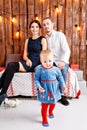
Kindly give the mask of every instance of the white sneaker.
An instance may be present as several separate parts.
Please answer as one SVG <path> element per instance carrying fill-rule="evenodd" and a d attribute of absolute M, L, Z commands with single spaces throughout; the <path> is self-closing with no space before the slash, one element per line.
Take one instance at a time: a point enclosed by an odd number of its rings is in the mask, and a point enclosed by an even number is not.
<path fill-rule="evenodd" d="M 6 98 L 4 102 L 4 103 L 10 107 L 14 108 L 15 107 L 21 103 L 18 99 L 14 100 L 8 100 L 8 98 Z"/>

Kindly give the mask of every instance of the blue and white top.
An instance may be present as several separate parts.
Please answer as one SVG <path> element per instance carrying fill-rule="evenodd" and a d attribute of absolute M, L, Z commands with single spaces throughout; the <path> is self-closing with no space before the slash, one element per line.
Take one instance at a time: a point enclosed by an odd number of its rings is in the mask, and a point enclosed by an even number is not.
<path fill-rule="evenodd" d="M 56 67 L 54 66 L 51 68 L 47 69 L 45 68 L 41 65 L 38 66 L 40 67 L 37 67 L 35 71 L 35 75 L 34 79 L 35 85 L 38 91 L 37 98 L 38 100 L 44 103 L 55 103 L 59 100 L 61 99 L 61 87 L 66 85 L 65 84 L 65 83 L 60 70 Z M 38 89 L 39 87 L 43 87 L 45 91 L 46 92 L 41 93 Z"/>

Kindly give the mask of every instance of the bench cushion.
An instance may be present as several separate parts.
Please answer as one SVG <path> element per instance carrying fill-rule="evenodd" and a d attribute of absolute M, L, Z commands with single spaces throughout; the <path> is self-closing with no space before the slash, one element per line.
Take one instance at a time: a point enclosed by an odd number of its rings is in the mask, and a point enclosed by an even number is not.
<path fill-rule="evenodd" d="M 34 73 L 26 72 L 27 73 L 19 72 L 17 73 L 15 73 L 13 78 L 9 86 L 7 93 L 8 97 L 13 96 L 19 96 L 17 95 L 26 96 L 37 96 L 37 93 L 36 88 L 34 82 Z M 68 76 L 66 85 L 67 89 L 65 96 L 68 97 L 76 97 L 80 89 L 79 86 L 76 74 L 75 73 L 72 69 L 69 68 L 68 72 Z M 0 73 L 0 77 L 2 75 L 3 71 L 1 71 Z"/>

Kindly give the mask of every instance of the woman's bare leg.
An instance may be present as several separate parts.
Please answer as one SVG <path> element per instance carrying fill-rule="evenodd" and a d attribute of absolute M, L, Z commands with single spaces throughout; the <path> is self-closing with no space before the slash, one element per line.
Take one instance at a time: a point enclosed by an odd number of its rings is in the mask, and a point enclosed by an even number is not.
<path fill-rule="evenodd" d="M 19 63 L 19 71 L 22 72 L 26 72 L 26 71 L 22 64 L 21 63 L 20 61 Z"/>

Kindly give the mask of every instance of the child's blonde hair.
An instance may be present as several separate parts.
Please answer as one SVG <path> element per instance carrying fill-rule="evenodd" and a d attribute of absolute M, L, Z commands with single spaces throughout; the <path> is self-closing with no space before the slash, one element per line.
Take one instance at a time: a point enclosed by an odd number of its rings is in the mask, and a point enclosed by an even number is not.
<path fill-rule="evenodd" d="M 44 56 L 46 57 L 50 55 L 53 56 L 53 54 L 51 50 L 42 50 L 40 53 L 40 59 L 43 55 Z"/>

